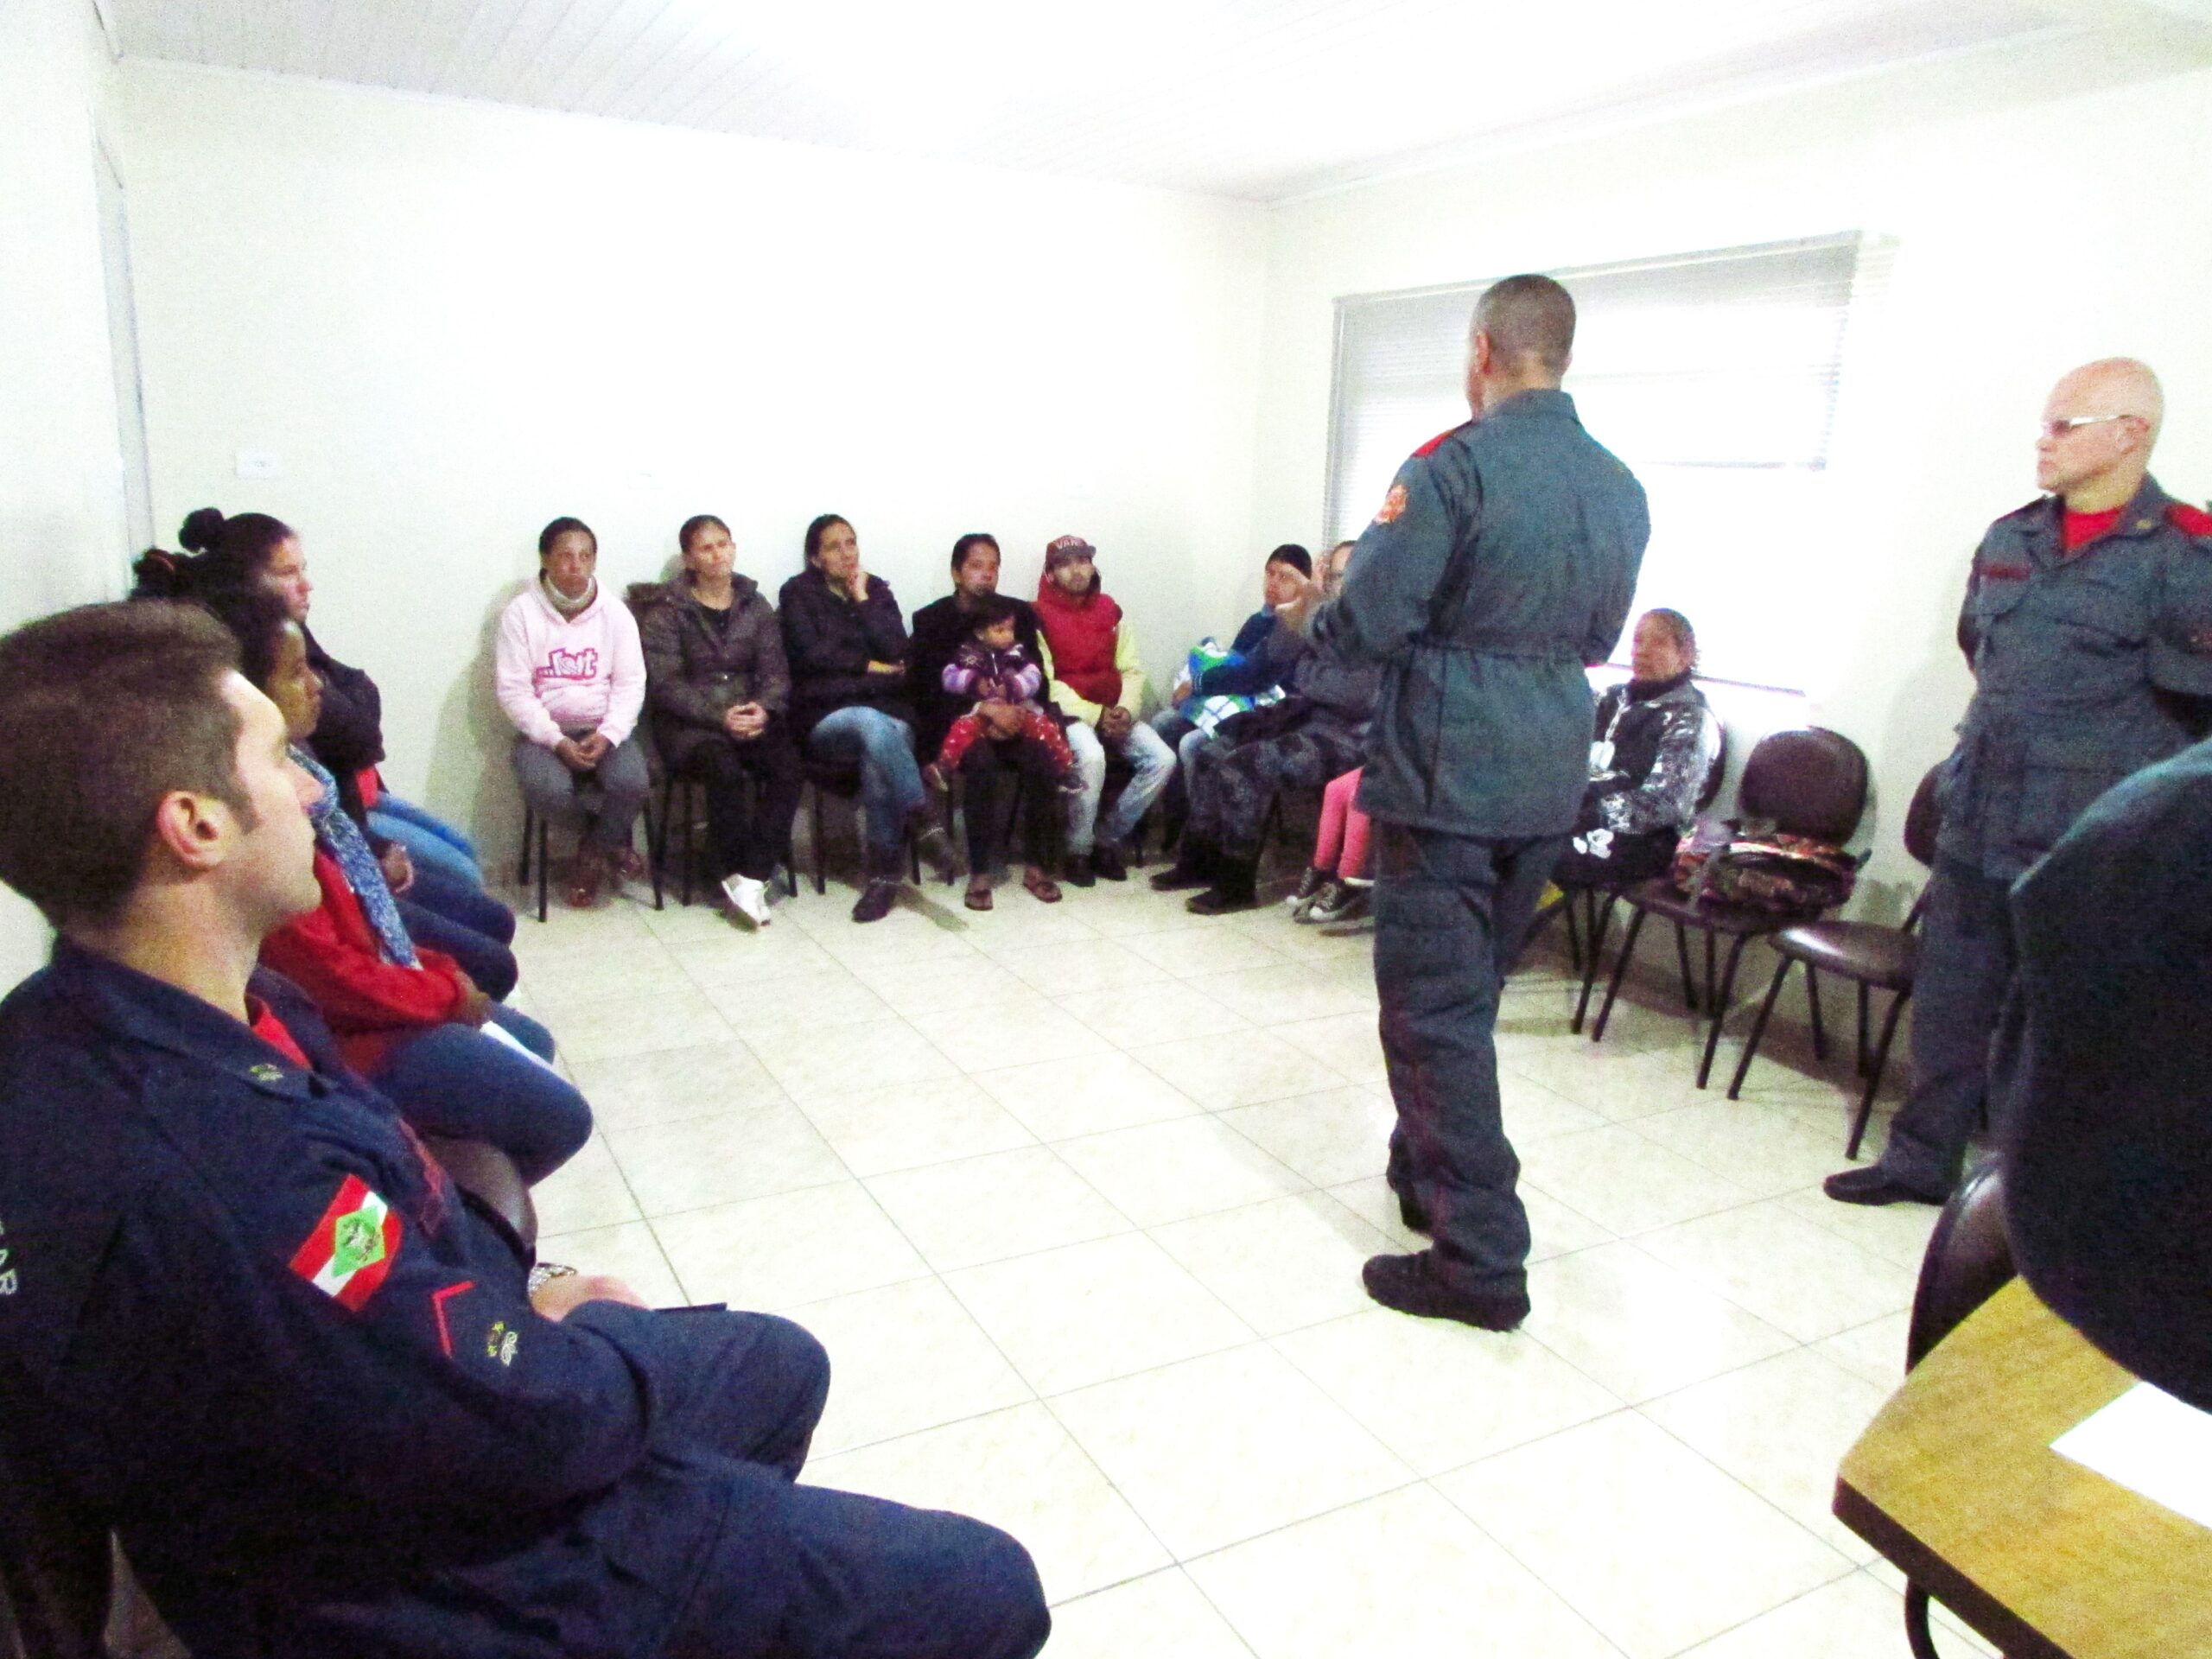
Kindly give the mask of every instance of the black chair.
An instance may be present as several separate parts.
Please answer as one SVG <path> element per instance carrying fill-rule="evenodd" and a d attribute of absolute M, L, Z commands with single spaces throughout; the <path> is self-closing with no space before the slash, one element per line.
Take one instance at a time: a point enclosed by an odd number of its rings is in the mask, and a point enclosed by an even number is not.
<path fill-rule="evenodd" d="M 549 904 L 550 859 L 548 854 L 548 819 L 540 817 L 526 801 L 518 869 L 518 885 L 526 888 L 531 884 L 534 851 L 537 878 L 537 918 L 542 925 L 548 919 Z M 654 864 L 653 852 L 656 843 L 655 821 L 650 798 L 641 812 L 649 864 Z M 664 909 L 658 879 L 655 879 L 654 908 Z"/>
<path fill-rule="evenodd" d="M 803 779 L 803 799 L 809 804 L 811 848 L 814 862 L 814 882 L 817 894 L 826 894 L 826 854 L 823 838 L 823 798 L 828 795 L 849 804 L 855 816 L 860 812 L 861 775 L 857 768 L 837 766 L 802 755 L 801 764 Z M 920 880 L 919 854 L 910 836 L 906 843 L 912 880 L 918 886 Z"/>
<path fill-rule="evenodd" d="M 1559 908 L 1567 926 L 1571 963 L 1581 969 L 1584 982 L 1570 1023 L 1571 1032 L 1581 1033 L 1602 957 L 1603 946 L 1617 900 L 1637 882 L 1595 885 L 1563 890 L 1564 903 Z M 1726 776 L 1729 753 L 1726 728 L 1719 727 L 1719 745 L 1703 783 L 1696 804 L 1699 814 L 1706 811 L 1719 794 Z M 1690 976 L 1686 943 L 1676 930 L 1687 1009 L 1695 1012 L 1695 993 Z"/>
<path fill-rule="evenodd" d="M 651 858 L 656 909 L 662 909 L 669 840 L 672 829 L 681 828 L 679 906 L 690 907 L 698 866 L 695 835 L 702 811 L 703 785 L 690 774 L 664 772 L 661 777 L 659 815 Z M 797 897 L 798 880 L 791 831 L 787 829 L 780 855 L 788 894 Z M 759 784 L 748 775 L 747 785 L 757 793 Z"/>
<path fill-rule="evenodd" d="M 1840 845 L 1854 832 L 1864 806 L 1868 772 L 1864 753 L 1847 738 L 1823 728 L 1809 728 L 1777 732 L 1762 740 L 1747 761 L 1738 793 L 1741 817 L 1789 832 Z M 1705 1013 L 1712 1021 L 1697 1072 L 1697 1087 L 1706 1086 L 1732 995 L 1742 951 L 1751 938 L 1770 936 L 1796 922 L 1815 919 L 1684 895 L 1664 876 L 1631 887 L 1618 896 L 1632 912 L 1591 1039 L 1601 1041 L 1644 920 L 1655 913 L 1674 924 L 1680 962 L 1694 1016 L 1698 998 L 1689 982 L 1687 932 L 1693 929 L 1705 935 Z M 1732 940 L 1724 970 L 1715 982 L 1717 939 L 1725 934 Z"/>
<path fill-rule="evenodd" d="M 1991 1158 L 1971 1171 L 1943 1206 L 1925 1251 L 1912 1305 L 1907 1338 L 1906 1368 L 1910 1371 L 1954 1330 L 2017 1274 L 2004 1213 L 2002 1175 L 1999 1160 Z M 1939 1659 L 1929 1629 L 1929 1596 L 1923 1588 L 1907 1585 L 1904 1615 L 1909 1646 L 1916 1659 Z"/>
<path fill-rule="evenodd" d="M 1857 987 L 1856 1070 L 1866 1084 L 1847 1142 L 1847 1157 L 1856 1159 L 1873 1107 L 1899 1018 L 1914 987 L 1918 949 L 1917 928 L 1928 901 L 1924 887 L 1900 927 L 1827 918 L 1785 928 L 1769 940 L 1780 960 L 1747 1039 L 1726 1096 L 1737 1099 L 1792 963 L 1804 965 L 1815 1058 L 1827 1058 L 1817 976 L 1824 971 L 1850 981 Z M 1931 769 L 1918 785 L 1907 814 L 1903 837 L 1907 852 L 1924 867 L 1933 867 L 1939 816 L 1936 796 L 1936 769 Z M 1871 991 L 1878 988 L 1893 995 L 1870 1058 L 1868 1046 Z"/>
<path fill-rule="evenodd" d="M 106 1524 L 73 1503 L 61 1482 L 36 1459 L 13 1459 L 0 1443 L 0 1659 L 188 1659 L 187 1652 L 142 1591 Z M 508 1155 L 486 1143 L 426 1136 L 425 1142 L 454 1179 L 464 1199 L 499 1219 L 527 1252 L 536 1245 L 537 1217 L 528 1189 Z"/>

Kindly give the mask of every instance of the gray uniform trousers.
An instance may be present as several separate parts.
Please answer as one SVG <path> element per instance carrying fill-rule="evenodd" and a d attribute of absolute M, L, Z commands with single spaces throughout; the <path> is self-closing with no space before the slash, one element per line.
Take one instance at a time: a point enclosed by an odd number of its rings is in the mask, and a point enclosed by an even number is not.
<path fill-rule="evenodd" d="M 1427 1211 L 1439 1275 L 1457 1288 L 1491 1295 L 1524 1294 L 1530 1236 L 1526 1213 L 1516 1190 L 1520 1165 L 1503 1127 L 1494 1032 L 1501 991 L 1567 836 L 1501 840 L 1380 822 L 1376 825 L 1375 968 L 1382 1007 L 1381 1036 L 1398 1117 L 1389 1144 L 1389 1183 Z"/>
<path fill-rule="evenodd" d="M 1948 1192 L 1961 1175 L 1966 1143 L 1980 1122 L 1988 1092 L 1991 1046 L 2018 963 L 2010 901 L 2011 880 L 1986 874 L 1965 861 L 1939 855 L 1929 887 L 1913 995 L 1913 1089 L 1891 1125 L 1880 1165 L 1899 1181 L 1932 1195 Z"/>

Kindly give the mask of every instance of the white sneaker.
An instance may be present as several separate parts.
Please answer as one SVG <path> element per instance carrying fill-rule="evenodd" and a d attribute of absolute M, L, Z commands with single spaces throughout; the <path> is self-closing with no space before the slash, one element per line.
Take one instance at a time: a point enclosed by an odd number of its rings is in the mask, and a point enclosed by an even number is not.
<path fill-rule="evenodd" d="M 766 895 L 766 885 L 760 880 L 734 873 L 721 882 L 721 888 L 734 909 L 757 927 L 767 927 L 772 920 Z"/>

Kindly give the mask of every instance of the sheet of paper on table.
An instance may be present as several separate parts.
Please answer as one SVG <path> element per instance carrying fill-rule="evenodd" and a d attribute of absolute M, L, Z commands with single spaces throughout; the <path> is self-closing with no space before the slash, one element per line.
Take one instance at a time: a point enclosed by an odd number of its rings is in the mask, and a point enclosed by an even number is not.
<path fill-rule="evenodd" d="M 2139 1383 L 2053 1442 L 2052 1450 L 2202 1527 L 2212 1529 L 2212 1415 L 2181 1402 L 2149 1383 Z"/>

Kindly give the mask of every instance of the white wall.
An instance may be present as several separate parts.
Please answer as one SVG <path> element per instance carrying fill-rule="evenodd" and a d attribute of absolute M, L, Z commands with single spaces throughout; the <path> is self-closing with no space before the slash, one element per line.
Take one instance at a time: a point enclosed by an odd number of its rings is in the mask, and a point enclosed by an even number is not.
<path fill-rule="evenodd" d="M 0 632 L 60 607 L 117 594 L 124 548 L 123 494 L 95 185 L 97 120 L 114 73 L 87 0 L 7 0 L 0 5 Z M 44 957 L 47 931 L 29 906 L 0 888 L 0 988 L 12 983 Z"/>
<path fill-rule="evenodd" d="M 1804 638 L 1812 717 L 1861 743 L 1875 767 L 1872 906 L 1891 908 L 1920 874 L 1897 848 L 1904 807 L 1923 771 L 1943 755 L 1972 687 L 1952 639 L 1969 552 L 1986 521 L 2032 497 L 2031 430 L 2050 383 L 2073 363 L 2115 352 L 2145 356 L 2165 378 L 2171 415 L 2158 463 L 2163 483 L 2186 499 L 2212 493 L 2212 72 L 1998 112 L 1926 119 L 1869 99 L 1856 136 L 1792 131 L 1786 111 L 1745 111 L 1580 148 L 1504 158 L 1488 167 L 1394 181 L 1287 206 L 1274 213 L 1253 530 L 1260 541 L 1310 534 L 1323 512 L 1334 296 L 1857 228 L 1897 238 L 1887 302 L 1853 346 L 1840 417 L 1834 478 L 1845 508 L 1827 524 L 1775 526 L 1777 556 L 1818 560 L 1833 570 L 1833 600 L 1816 614 L 1776 617 Z M 1695 594 L 1669 599 L 1695 618 Z"/>
<path fill-rule="evenodd" d="M 660 574 L 684 517 L 712 511 L 732 524 L 742 569 L 773 587 L 798 568 L 804 524 L 823 510 L 852 518 L 868 567 L 891 580 L 908 610 L 946 590 L 950 545 L 965 530 L 992 530 L 1007 547 L 1008 590 L 1033 591 L 1045 542 L 1070 530 L 1089 536 L 1157 671 L 1180 650 L 1201 565 L 1246 559 L 1266 225 L 1248 205 L 134 61 L 123 73 L 158 522 L 166 535 L 195 505 L 273 511 L 302 531 L 316 587 L 314 626 L 328 649 L 372 671 L 384 689 L 393 785 L 502 838 L 516 817 L 504 724 L 490 698 L 487 633 L 495 609 L 534 566 L 534 535 L 555 514 L 577 513 L 600 532 L 602 578 L 618 584 Z M 234 475 L 238 449 L 274 454 L 282 476 L 252 482 Z"/>

